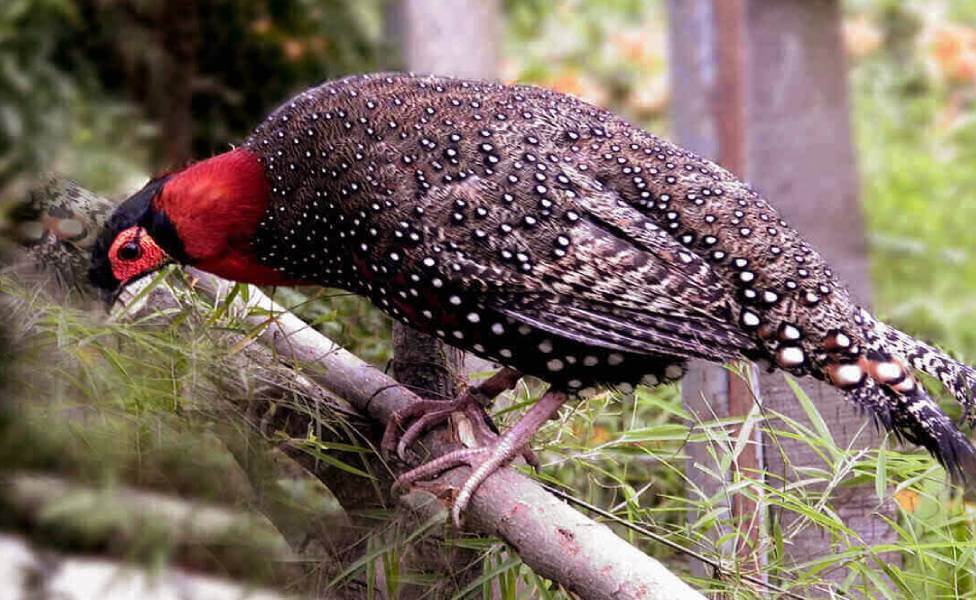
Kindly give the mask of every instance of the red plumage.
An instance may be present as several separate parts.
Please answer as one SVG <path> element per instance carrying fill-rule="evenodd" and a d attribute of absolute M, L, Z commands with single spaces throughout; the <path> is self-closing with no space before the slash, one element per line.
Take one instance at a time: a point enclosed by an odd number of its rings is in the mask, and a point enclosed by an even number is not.
<path fill-rule="evenodd" d="M 246 149 L 239 148 L 197 163 L 171 176 L 153 203 L 156 210 L 164 214 L 174 226 L 186 254 L 198 268 L 235 281 L 244 281 L 260 285 L 293 285 L 302 283 L 260 263 L 254 253 L 251 243 L 269 199 L 269 186 L 262 167 L 256 156 Z"/>

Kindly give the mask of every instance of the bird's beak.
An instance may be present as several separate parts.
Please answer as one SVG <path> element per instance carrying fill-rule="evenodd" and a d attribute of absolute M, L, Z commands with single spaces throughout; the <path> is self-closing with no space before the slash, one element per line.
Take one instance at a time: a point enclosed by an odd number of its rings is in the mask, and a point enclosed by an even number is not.
<path fill-rule="evenodd" d="M 111 311 L 121 295 L 125 285 L 120 285 L 113 290 L 111 289 L 99 289 L 99 295 L 104 303 L 107 311 Z"/>
<path fill-rule="evenodd" d="M 124 290 L 130 285 L 158 272 L 162 268 L 173 261 L 168 261 L 161 262 L 159 266 L 153 269 L 146 271 L 119 284 L 113 289 L 99 288 L 99 295 L 105 303 L 107 311 L 111 311 L 119 300 Z"/>

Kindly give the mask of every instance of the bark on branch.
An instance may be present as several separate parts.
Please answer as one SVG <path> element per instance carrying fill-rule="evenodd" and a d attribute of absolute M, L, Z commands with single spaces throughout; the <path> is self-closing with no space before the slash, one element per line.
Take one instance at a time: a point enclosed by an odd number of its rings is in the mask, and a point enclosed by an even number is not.
<path fill-rule="evenodd" d="M 3 592 L 9 592 L 20 598 L 57 598 L 63 600 L 129 600 L 136 598 L 147 600 L 165 600 L 176 598 L 191 600 L 286 600 L 290 598 L 272 590 L 256 588 L 222 578 L 202 575 L 174 568 L 155 570 L 136 568 L 127 563 L 84 557 L 61 555 L 33 547 L 28 540 L 14 536 L 0 534 L 0 579 L 3 583 Z M 322 600 L 330 600 L 324 594 Z"/>
<path fill-rule="evenodd" d="M 608 527 L 585 516 L 554 497 L 528 477 L 507 468 L 489 478 L 477 491 L 466 514 L 466 525 L 476 532 L 497 536 L 508 543 L 535 572 L 584 598 L 648 599 L 704 598 L 663 566 L 614 534 Z M 416 394 L 346 350 L 252 287 L 244 308 L 248 324 L 262 328 L 258 339 L 273 350 L 277 358 L 299 369 L 301 374 L 326 391 L 307 399 L 313 410 L 300 410 L 287 406 L 277 406 L 273 424 L 288 423 L 290 429 L 314 430 L 315 406 L 326 398 L 338 396 L 363 415 L 385 425 L 395 412 L 421 400 Z M 34 198 L 50 206 L 71 203 L 78 219 L 88 220 L 85 225 L 93 229 L 104 216 L 103 209 L 79 214 L 83 207 L 104 206 L 105 201 L 70 182 L 55 180 Z M 423 510 L 443 510 L 440 497 L 451 497 L 451 491 L 459 489 L 468 473 L 468 469 L 454 469 L 437 480 L 437 495 L 412 494 L 411 506 Z M 206 294 L 225 298 L 232 284 L 211 275 L 191 270 L 198 281 L 195 288 Z M 451 444 L 435 443 L 431 450 L 435 457 L 459 443 Z M 37 257 L 51 256 L 49 252 L 34 252 Z M 68 278 L 80 276 L 77 268 Z M 262 417 L 244 413 L 249 419 Z M 65 261 L 77 265 L 78 261 Z"/>
<path fill-rule="evenodd" d="M 103 488 L 82 484 L 50 475 L 21 471 L 0 476 L 0 507 L 4 512 L 4 522 L 23 522 L 31 531 L 31 537 L 43 539 L 45 531 L 70 547 L 106 548 L 106 554 L 127 559 L 139 551 L 137 546 L 151 536 L 155 545 L 175 548 L 182 557 L 194 556 L 197 560 L 187 560 L 188 566 L 206 570 L 219 568 L 226 574 L 245 575 L 255 570 L 255 562 L 243 559 L 234 562 L 234 557 L 220 551 L 222 547 L 235 544 L 251 549 L 248 555 L 274 561 L 279 568 L 297 559 L 282 536 L 268 521 L 253 513 L 236 510 L 225 506 L 184 499 L 176 496 L 124 486 Z M 291 567 L 276 575 L 280 578 L 302 576 L 299 568 Z M 220 565 L 208 565 L 208 554 L 220 555 Z"/>

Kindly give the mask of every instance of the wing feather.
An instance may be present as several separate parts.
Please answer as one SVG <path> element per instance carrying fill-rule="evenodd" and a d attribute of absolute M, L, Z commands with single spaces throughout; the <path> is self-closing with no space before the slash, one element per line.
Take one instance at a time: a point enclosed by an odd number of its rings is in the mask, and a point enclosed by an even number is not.
<path fill-rule="evenodd" d="M 582 218 L 542 220 L 532 231 L 511 227 L 505 236 L 485 236 L 480 243 L 456 244 L 449 262 L 443 261 L 439 273 L 454 284 L 478 293 L 481 304 L 531 327 L 597 347 L 644 354 L 702 358 L 719 361 L 737 357 L 756 345 L 749 334 L 737 325 L 738 308 L 728 304 L 731 295 L 707 263 L 640 212 L 597 183 L 577 181 L 571 204 L 562 209 L 575 211 Z M 424 240 L 450 240 L 444 231 L 452 225 L 448 218 L 430 218 L 462 202 L 466 207 L 477 207 L 500 193 L 490 183 L 469 177 L 465 182 L 430 190 Z M 493 210 L 483 227 L 493 229 L 516 220 L 520 216 Z M 500 257 L 525 255 L 533 268 L 526 270 L 516 261 Z"/>

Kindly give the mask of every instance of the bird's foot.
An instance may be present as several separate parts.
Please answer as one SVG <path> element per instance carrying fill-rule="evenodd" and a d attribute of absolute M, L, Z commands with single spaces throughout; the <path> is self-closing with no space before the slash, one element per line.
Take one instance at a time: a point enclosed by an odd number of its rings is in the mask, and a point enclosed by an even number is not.
<path fill-rule="evenodd" d="M 528 449 L 528 443 L 539 428 L 556 413 L 567 398 L 564 393 L 549 391 L 510 429 L 500 437 L 493 434 L 491 442 L 479 447 L 455 450 L 411 470 L 400 476 L 394 484 L 394 490 L 403 490 L 422 480 L 430 479 L 450 469 L 460 466 L 469 466 L 473 471 L 464 482 L 454 501 L 451 512 L 452 521 L 456 527 L 460 528 L 462 513 L 481 484 L 491 475 L 521 454 L 525 456 L 528 451 L 534 460 L 528 462 L 538 469 L 538 462 Z"/>
<path fill-rule="evenodd" d="M 390 455 L 395 451 L 400 460 L 407 460 L 407 449 L 423 434 L 446 420 L 456 413 L 463 413 L 472 427 L 476 442 L 482 445 L 487 445 L 497 438 L 497 433 L 492 427 L 491 422 L 483 407 L 495 397 L 516 385 L 521 376 L 518 372 L 508 368 L 504 368 L 477 386 L 470 387 L 452 401 L 424 400 L 394 414 L 386 427 L 382 442 L 382 449 Z M 398 436 L 400 428 L 405 424 L 409 424 L 403 434 Z M 534 460 L 527 458 L 531 464 Z"/>
<path fill-rule="evenodd" d="M 450 469 L 461 466 L 468 466 L 473 470 L 472 474 L 465 480 L 452 506 L 451 516 L 454 526 L 460 529 L 460 514 L 465 509 L 470 498 L 484 480 L 493 472 L 506 464 L 508 460 L 491 460 L 491 456 L 497 451 L 498 441 L 488 446 L 455 450 L 417 467 L 401 475 L 394 483 L 394 492 L 405 491 L 419 481 L 431 479 Z M 498 463 L 491 467 L 490 462 Z"/>

